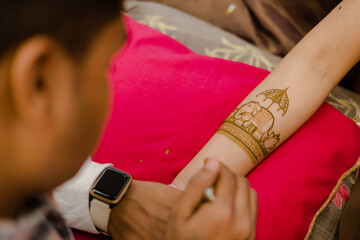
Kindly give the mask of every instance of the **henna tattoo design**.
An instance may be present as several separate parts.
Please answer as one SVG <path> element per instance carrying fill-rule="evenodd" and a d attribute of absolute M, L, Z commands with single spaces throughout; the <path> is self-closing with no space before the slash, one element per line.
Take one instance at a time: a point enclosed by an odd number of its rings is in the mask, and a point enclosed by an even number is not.
<path fill-rule="evenodd" d="M 275 104 L 279 105 L 277 111 L 283 111 L 282 117 L 286 114 L 289 104 L 289 100 L 287 94 L 287 89 L 273 89 L 262 92 L 255 97 L 262 95 L 265 97 L 262 102 L 270 98 L 271 104 L 266 108 L 261 106 L 259 102 L 251 101 L 236 108 L 224 122 L 217 132 L 227 137 L 245 151 L 251 159 L 254 165 L 256 165 L 264 159 L 276 146 L 280 139 L 280 134 L 276 134 L 273 129 L 275 118 L 269 108 Z"/>

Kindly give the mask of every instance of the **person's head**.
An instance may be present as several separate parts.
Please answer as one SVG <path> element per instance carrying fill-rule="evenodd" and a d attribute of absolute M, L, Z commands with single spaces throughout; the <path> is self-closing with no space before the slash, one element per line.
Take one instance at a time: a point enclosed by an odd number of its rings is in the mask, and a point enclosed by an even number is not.
<path fill-rule="evenodd" d="M 106 72 L 110 58 L 126 39 L 121 18 L 122 2 L 117 0 L 14 0 L 0 2 L 0 174 L 7 179 L 9 187 L 19 187 L 18 191 L 26 191 L 30 194 L 47 191 L 74 175 L 94 148 L 101 132 L 108 108 L 108 91 Z"/>

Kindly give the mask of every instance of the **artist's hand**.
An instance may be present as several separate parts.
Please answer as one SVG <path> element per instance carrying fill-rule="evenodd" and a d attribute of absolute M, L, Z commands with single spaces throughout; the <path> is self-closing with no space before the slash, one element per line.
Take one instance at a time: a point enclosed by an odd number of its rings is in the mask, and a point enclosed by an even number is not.
<path fill-rule="evenodd" d="M 234 239 L 238 240 L 245 239 L 254 239 L 255 235 L 257 208 L 257 196 L 254 190 L 250 188 L 248 182 L 245 178 L 236 176 L 228 169 L 215 160 L 211 159 L 206 162 L 205 166 L 189 183 L 186 189 L 172 210 L 165 236 L 165 240 L 227 240 Z M 215 186 L 215 191 L 216 199 L 212 202 L 203 202 L 203 193 L 205 188 L 210 186 Z"/>
<path fill-rule="evenodd" d="M 180 191 L 165 185 L 151 182 L 133 181 L 133 182 L 128 191 L 120 203 L 113 208 L 110 217 L 108 226 L 110 234 L 113 239 L 120 239 L 133 240 L 144 239 L 148 240 L 157 239 L 163 239 L 167 220 L 172 207 L 180 195 Z"/>

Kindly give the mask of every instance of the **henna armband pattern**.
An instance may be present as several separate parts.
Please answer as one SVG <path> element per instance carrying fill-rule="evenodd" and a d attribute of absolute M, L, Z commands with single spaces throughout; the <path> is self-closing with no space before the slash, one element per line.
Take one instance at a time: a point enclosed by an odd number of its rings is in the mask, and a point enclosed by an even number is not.
<path fill-rule="evenodd" d="M 251 101 L 240 106 L 235 109 L 218 130 L 217 133 L 221 134 L 225 136 L 235 143 L 245 151 L 252 161 L 255 166 L 264 159 L 276 146 L 280 139 L 280 134 L 276 134 L 273 130 L 275 119 L 273 112 L 272 114 L 274 103 L 278 106 L 277 111 L 282 111 L 282 116 L 284 116 L 287 111 L 289 104 L 289 100 L 287 94 L 287 89 L 273 89 L 262 92 L 255 97 L 264 96 L 263 103 L 267 100 L 271 103 L 266 108 L 255 101 Z"/>

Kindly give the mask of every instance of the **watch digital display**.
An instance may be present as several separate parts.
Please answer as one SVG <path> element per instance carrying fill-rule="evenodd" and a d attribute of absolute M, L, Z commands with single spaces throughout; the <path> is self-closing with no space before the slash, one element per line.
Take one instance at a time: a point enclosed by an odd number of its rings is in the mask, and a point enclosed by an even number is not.
<path fill-rule="evenodd" d="M 118 198 L 118 197 L 121 193 L 123 189 L 131 179 L 130 175 L 126 173 L 119 171 L 116 169 L 108 168 L 103 174 L 92 190 L 94 193 L 111 200 L 114 200 Z"/>

